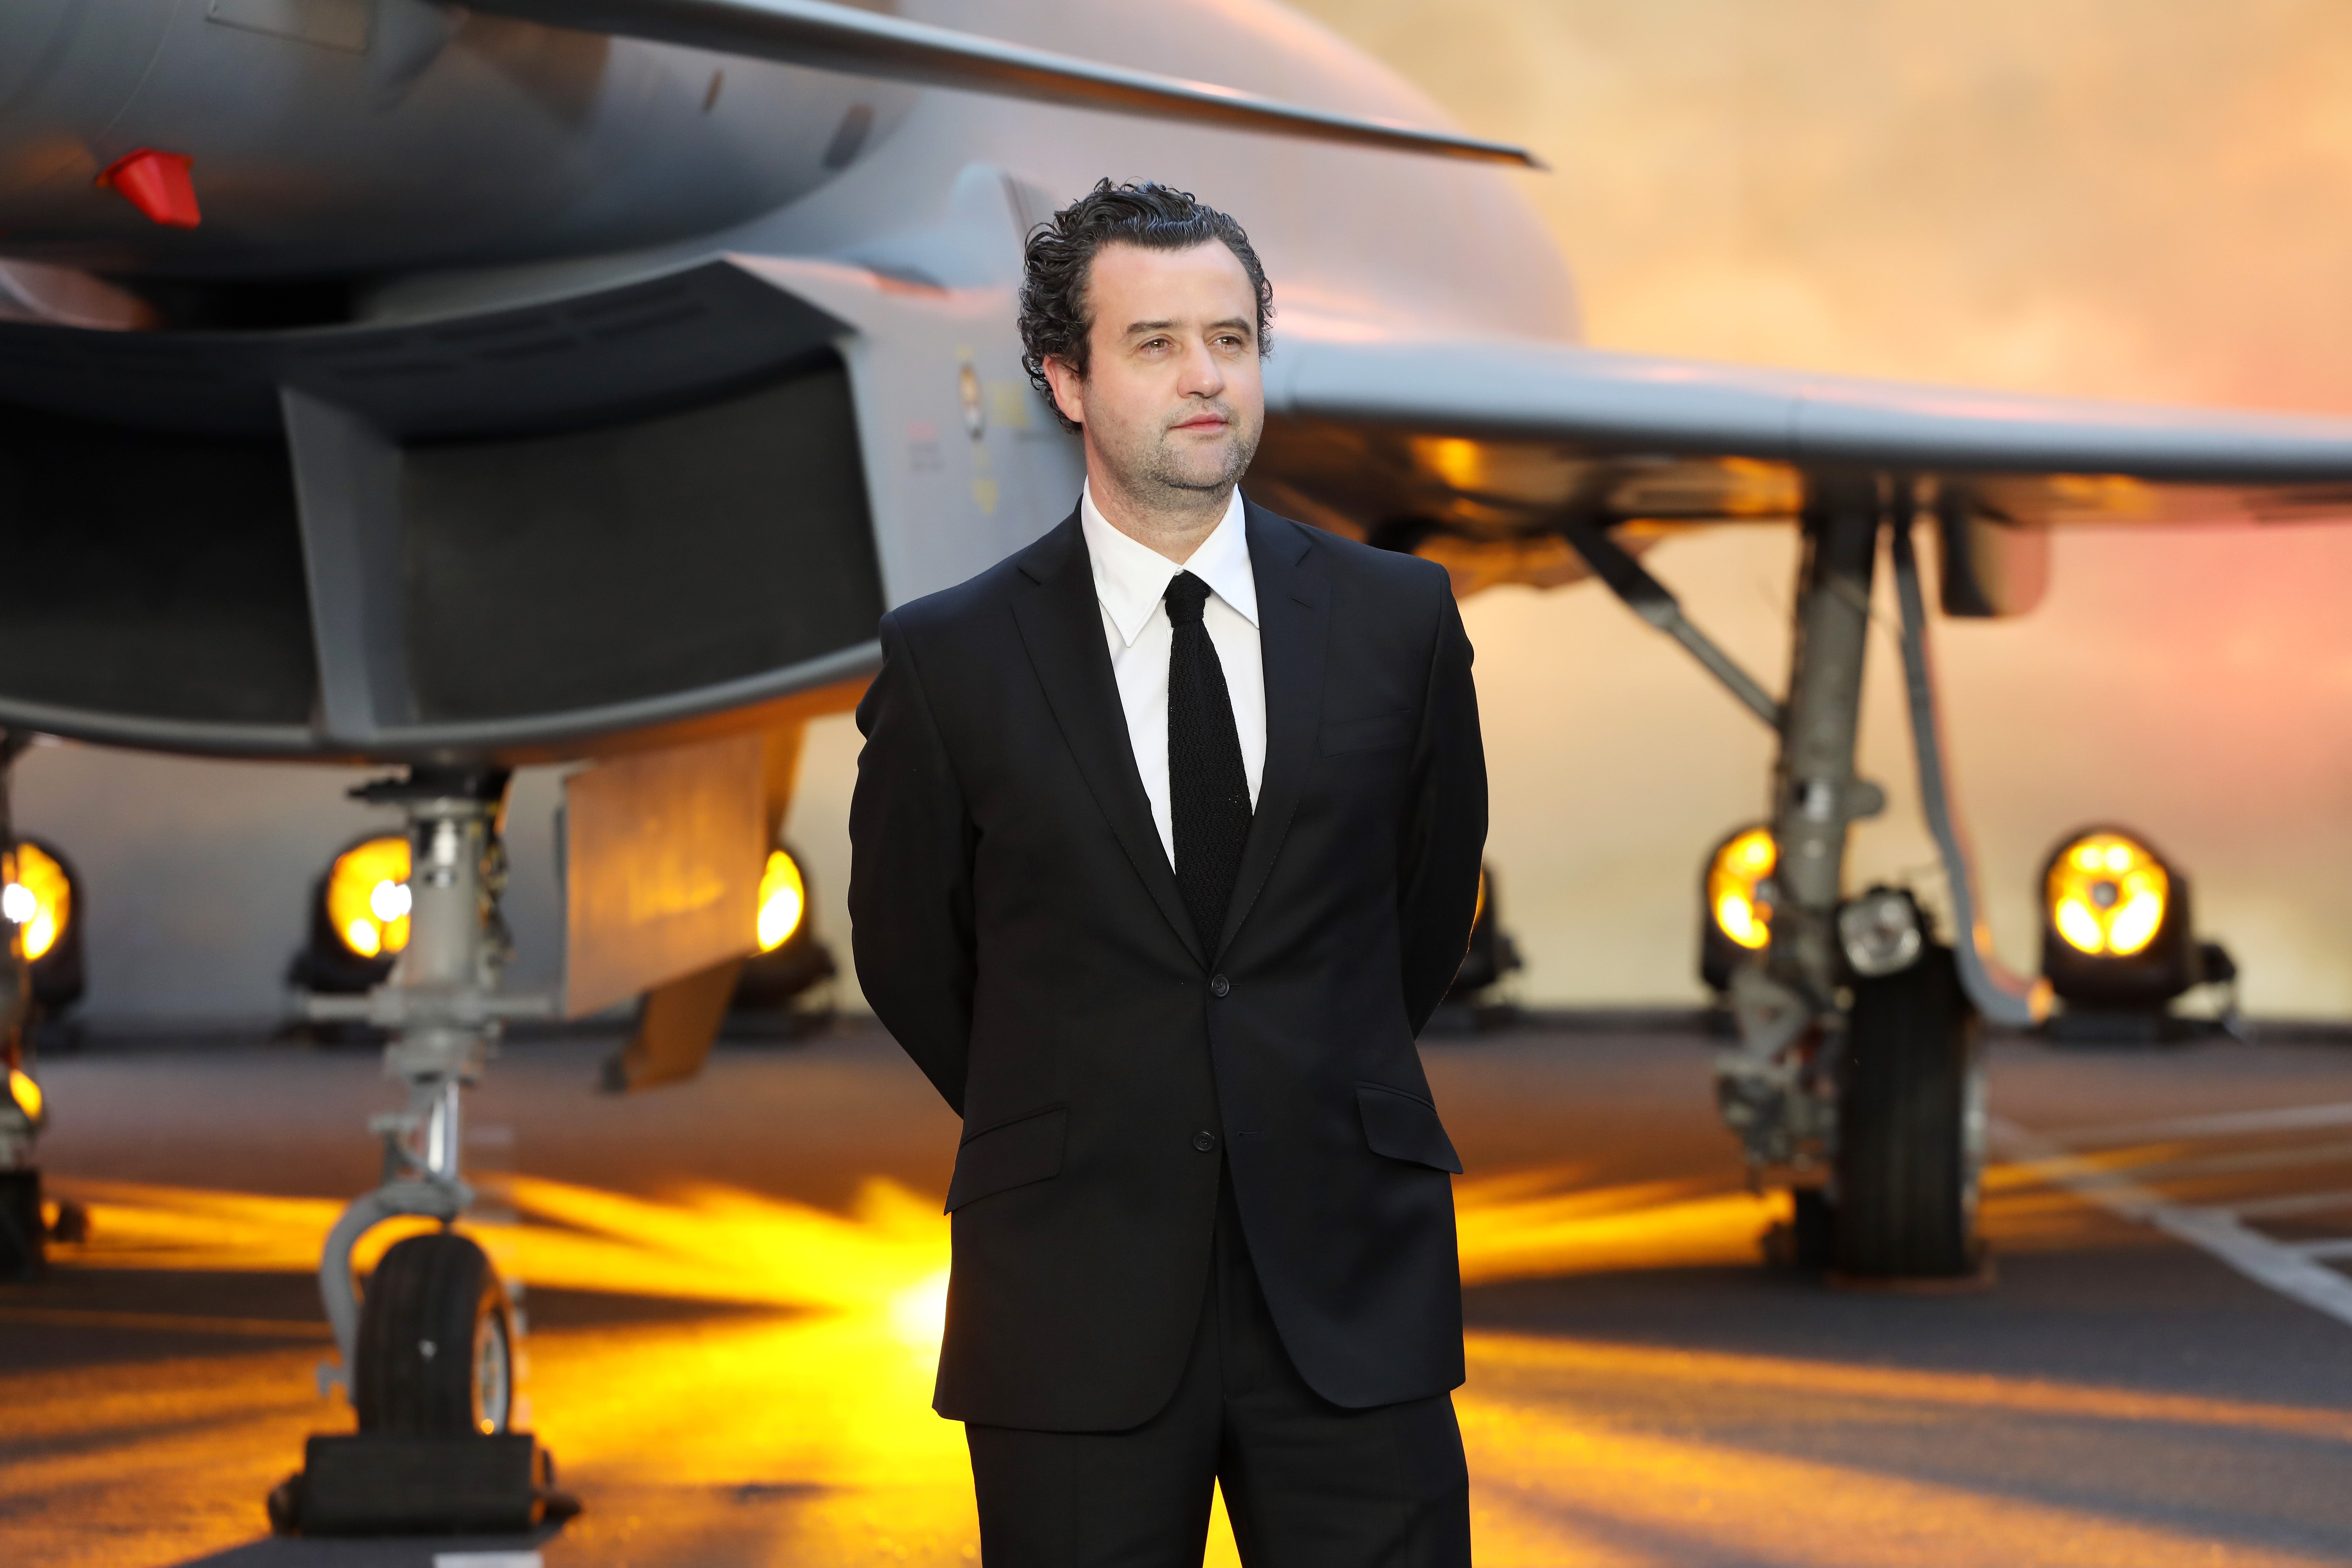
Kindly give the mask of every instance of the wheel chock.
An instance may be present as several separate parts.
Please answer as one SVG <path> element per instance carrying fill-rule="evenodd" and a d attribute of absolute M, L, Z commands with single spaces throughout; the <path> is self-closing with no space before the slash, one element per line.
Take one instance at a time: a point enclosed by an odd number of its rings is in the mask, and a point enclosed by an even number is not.
<path fill-rule="evenodd" d="M 457 1436 L 369 1432 L 345 1435 L 314 1435 L 307 1440 L 304 1468 L 273 1489 L 267 1502 L 274 1532 L 316 1536 L 478 1533 L 523 1533 L 578 1513 L 580 1502 L 554 1488 L 552 1458 L 530 1433 Z"/>

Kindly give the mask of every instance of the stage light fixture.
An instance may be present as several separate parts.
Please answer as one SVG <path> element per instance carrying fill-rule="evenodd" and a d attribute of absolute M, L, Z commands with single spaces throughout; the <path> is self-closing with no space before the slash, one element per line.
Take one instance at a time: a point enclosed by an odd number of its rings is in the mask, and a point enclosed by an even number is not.
<path fill-rule="evenodd" d="M 52 951 L 72 918 L 72 896 L 69 879 L 59 861 L 36 843 L 26 841 L 17 845 L 12 875 L 0 891 L 0 914 L 19 927 L 23 955 L 27 963 L 37 963 Z"/>
<path fill-rule="evenodd" d="M 1709 906 L 1716 922 L 1726 936 L 1745 950 L 1762 950 L 1769 941 L 1769 903 L 1759 886 L 1770 876 L 1777 860 L 1777 847 L 1769 828 L 1759 826 L 1744 830 L 1719 847 L 1712 859 L 1707 887 Z"/>
<path fill-rule="evenodd" d="M 2147 950 L 2163 926 L 2173 880 L 2162 862 L 2148 847 L 2120 832 L 2101 830 L 2082 835 L 2053 855 L 2045 878 L 2045 895 L 2052 928 L 2065 944 L 2084 955 L 2132 956 Z"/>
<path fill-rule="evenodd" d="M 787 847 L 772 849 L 765 863 L 758 892 L 754 952 L 744 963 L 730 1008 L 748 1033 L 793 1037 L 803 1031 L 811 1020 L 830 1016 L 830 1007 L 806 1009 L 795 1005 L 802 994 L 838 973 L 831 951 L 816 937 L 811 885 L 800 861 Z"/>
<path fill-rule="evenodd" d="M 43 1118 L 44 1097 L 37 1081 L 20 1068 L 12 1067 L 7 1071 L 6 1081 L 9 1099 L 26 1121 L 37 1125 Z"/>
<path fill-rule="evenodd" d="M 788 852 L 780 848 L 770 852 L 758 892 L 757 937 L 760 952 L 776 952 L 798 931 L 806 914 L 806 882 L 796 859 Z"/>
<path fill-rule="evenodd" d="M 327 875 L 324 891 L 328 925 L 349 953 L 365 961 L 396 954 L 405 948 L 409 931 L 411 847 L 405 836 L 391 835 L 369 838 L 348 848 L 337 857 Z"/>
<path fill-rule="evenodd" d="M 0 914 L 19 927 L 22 953 L 27 963 L 37 963 L 52 950 L 71 920 L 71 888 L 66 872 L 58 859 L 29 840 L 17 845 L 12 875 L 0 891 Z"/>
<path fill-rule="evenodd" d="M 0 914 L 18 928 L 18 939 L 30 978 L 37 1026 L 49 1023 L 82 996 L 85 985 L 79 879 L 68 859 L 53 844 L 30 838 L 19 841 L 0 892 Z"/>
<path fill-rule="evenodd" d="M 2235 966 L 2219 944 L 2200 944 L 2193 935 L 2189 879 L 2141 835 L 2115 825 L 2097 825 L 2070 834 L 2050 853 L 2041 878 L 2043 973 L 2066 1010 L 2051 1026 L 2057 1037 L 2155 1038 L 2171 1002 L 2195 984 L 2234 981 Z"/>
<path fill-rule="evenodd" d="M 362 994 L 385 980 L 410 938 L 411 846 L 404 834 L 373 834 L 347 844 L 324 869 L 312 889 L 309 937 L 289 968 L 289 983 L 301 990 L 328 994 Z"/>
<path fill-rule="evenodd" d="M 1728 990 L 1732 971 L 1751 954 L 1759 953 L 1769 942 L 1770 930 L 1771 876 L 1777 864 L 1777 844 L 1768 826 L 1757 825 L 1739 829 L 1718 843 L 1709 855 L 1702 879 L 1700 977 L 1710 989 L 1719 993 Z"/>

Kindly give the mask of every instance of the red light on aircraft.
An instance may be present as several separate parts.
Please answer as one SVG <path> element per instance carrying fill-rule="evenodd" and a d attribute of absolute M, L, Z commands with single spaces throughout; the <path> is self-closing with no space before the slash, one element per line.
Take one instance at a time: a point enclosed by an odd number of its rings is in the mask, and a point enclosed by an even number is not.
<path fill-rule="evenodd" d="M 114 163 L 98 177 L 97 184 L 116 190 L 153 222 L 169 226 L 195 227 L 202 221 L 190 173 L 192 159 L 188 155 L 142 148 Z"/>

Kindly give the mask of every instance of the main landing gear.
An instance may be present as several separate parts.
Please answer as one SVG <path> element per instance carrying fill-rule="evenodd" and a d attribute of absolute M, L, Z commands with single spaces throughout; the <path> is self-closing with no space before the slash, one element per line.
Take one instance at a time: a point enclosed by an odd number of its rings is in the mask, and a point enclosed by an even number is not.
<path fill-rule="evenodd" d="M 1969 1280 L 1987 1269 L 1977 1218 L 1986 1111 L 1978 1037 L 1980 1018 L 2022 1026 L 2047 1012 L 2046 986 L 2029 990 L 2000 972 L 1983 950 L 1969 858 L 1948 801 L 1912 530 L 1924 499 L 1912 480 L 1879 474 L 1809 477 L 1789 696 L 1779 704 L 1683 617 L 1671 595 L 1600 529 L 1573 524 L 1563 531 L 1604 581 L 1645 619 L 1674 636 L 1779 735 L 1770 819 L 1774 863 L 1759 901 L 1769 906 L 1769 939 L 1759 954 L 1731 970 L 1728 990 L 1739 1040 L 1717 1060 L 1718 1109 L 1742 1145 L 1753 1183 L 1790 1187 L 1794 1210 L 1784 1237 L 1790 1260 L 1857 1280 Z M 1907 890 L 1878 886 L 1849 898 L 1843 885 L 1849 826 L 1885 809 L 1885 791 L 1856 774 L 1855 755 L 1874 574 L 1884 536 L 1901 605 L 1906 682 L 1923 806 L 1940 851 L 1956 931 L 1948 945 Z M 1954 491 L 1936 499 L 1939 508 L 1966 504 Z"/>
<path fill-rule="evenodd" d="M 463 1089 L 479 1078 L 506 1019 L 549 1016 L 549 997 L 499 995 L 496 978 L 508 947 L 497 901 L 505 879 L 499 829 L 508 776 L 503 771 L 420 768 L 353 793 L 405 812 L 412 846 L 408 942 L 388 981 L 362 997 L 310 995 L 307 1011 L 315 1021 L 364 1022 L 390 1032 L 385 1073 L 406 1083 L 407 1109 L 370 1122 L 384 1147 L 383 1183 L 352 1204 L 330 1234 L 320 1266 L 320 1291 L 341 1359 L 320 1369 L 321 1387 L 344 1386 L 357 1413 L 357 1435 L 310 1438 L 304 1470 L 272 1493 L 269 1512 L 278 1529 L 320 1534 L 524 1530 L 577 1508 L 552 1489 L 552 1462 L 519 1425 L 522 1313 L 483 1248 L 453 1227 L 475 1195 L 460 1175 Z M 386 1251 L 362 1295 L 352 1279 L 352 1251 L 367 1230 L 396 1215 L 439 1221 L 439 1231 L 404 1238 Z"/>

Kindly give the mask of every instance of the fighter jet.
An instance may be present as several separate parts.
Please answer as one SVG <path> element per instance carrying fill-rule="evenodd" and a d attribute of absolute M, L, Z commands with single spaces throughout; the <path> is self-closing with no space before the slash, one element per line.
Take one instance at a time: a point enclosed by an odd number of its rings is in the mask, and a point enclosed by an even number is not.
<path fill-rule="evenodd" d="M 1024 234 L 1102 175 L 1195 190 L 1247 224 L 1278 289 L 1265 439 L 1245 488 L 1265 505 L 1325 530 L 1443 562 L 1460 588 L 1595 578 L 1671 636 L 1780 739 L 1751 926 L 1727 979 L 1740 1037 L 1719 1063 L 1719 1100 L 1760 1180 L 1798 1185 L 1855 1274 L 1951 1276 L 1973 1268 L 1982 1103 L 1974 1022 L 2032 1022 L 2048 997 L 1992 961 L 1941 755 L 1918 538 L 1938 552 L 1946 615 L 2021 615 L 2040 595 L 2053 526 L 2336 515 L 2352 500 L 2352 424 L 1937 390 L 1586 349 L 1570 273 L 1515 184 L 1533 155 L 1449 131 L 1430 101 L 1324 31 L 1264 0 L 1201 6 L 922 0 L 870 8 L 791 0 L 13 0 L 0 21 L 0 524 L 11 558 L 0 625 L 0 727 L 110 745 L 222 756 L 391 764 L 371 796 L 407 811 L 413 869 L 397 896 L 406 944 L 385 983 L 313 1011 L 384 1026 L 410 1109 L 382 1122 L 389 1175 L 335 1230 L 320 1282 L 363 1428 L 503 1432 L 511 1415 L 510 1321 L 477 1248 L 454 1234 L 395 1247 L 359 1301 L 350 1248 L 380 1218 L 461 1214 L 460 1088 L 480 1073 L 500 1023 L 650 993 L 627 1069 L 641 1083 L 693 1070 L 751 940 L 756 884 L 787 802 L 799 726 L 852 704 L 877 661 L 877 616 L 996 562 L 1068 511 L 1083 463 L 1022 373 L 1013 300 Z M 1950 881 L 1947 932 L 1906 893 L 1846 886 L 1846 835 L 1885 798 L 1854 767 L 1864 633 L 1882 544 L 1895 579 L 1922 798 Z M 1769 693 L 1706 637 L 1636 558 L 1644 539 L 1726 523 L 1796 528 L 1804 541 L 1788 690 Z M 566 805 L 567 973 L 560 997 L 499 992 L 498 836 L 508 769 L 582 761 Z M 428 1368 L 414 1349 L 445 1321 L 477 1351 Z"/>

